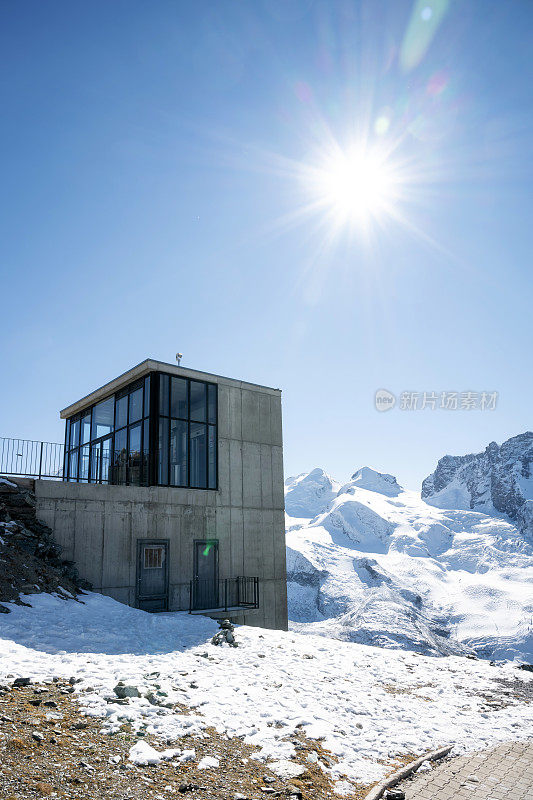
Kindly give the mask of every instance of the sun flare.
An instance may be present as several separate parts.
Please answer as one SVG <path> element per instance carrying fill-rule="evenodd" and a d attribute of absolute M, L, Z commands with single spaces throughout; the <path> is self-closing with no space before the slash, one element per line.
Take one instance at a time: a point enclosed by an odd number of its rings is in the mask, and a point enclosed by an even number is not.
<path fill-rule="evenodd" d="M 389 211 L 397 196 L 397 183 L 394 170 L 385 157 L 376 152 L 368 151 L 361 148 L 338 153 L 325 160 L 324 164 L 315 172 L 314 189 L 317 195 L 318 203 L 331 213 L 337 223 L 353 222 L 364 223 L 370 219 L 379 217 Z"/>

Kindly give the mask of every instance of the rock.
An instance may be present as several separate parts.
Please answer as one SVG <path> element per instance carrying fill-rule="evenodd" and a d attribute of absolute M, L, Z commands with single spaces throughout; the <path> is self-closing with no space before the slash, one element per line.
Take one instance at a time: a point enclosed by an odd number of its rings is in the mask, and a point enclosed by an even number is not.
<path fill-rule="evenodd" d="M 275 794 L 275 789 L 274 789 L 270 787 L 260 787 L 261 792 L 262 792 L 265 794 Z"/>
<path fill-rule="evenodd" d="M 405 792 L 400 789 L 395 788 L 386 790 L 384 796 L 385 800 L 405 800 Z"/>
<path fill-rule="evenodd" d="M 289 779 L 298 777 L 307 771 L 305 767 L 287 759 L 283 759 L 278 761 L 268 764 L 268 768 L 280 778 Z"/>
<path fill-rule="evenodd" d="M 117 685 L 113 688 L 115 693 L 119 699 L 123 699 L 133 697 L 142 697 L 137 687 L 132 685 L 126 685 L 123 681 L 119 681 Z"/>
<path fill-rule="evenodd" d="M 33 706 L 37 707 L 41 705 L 42 701 L 42 699 L 38 698 L 33 699 L 29 700 L 29 703 Z"/>
<path fill-rule="evenodd" d="M 24 687 L 30 685 L 32 681 L 31 678 L 27 677 L 22 677 L 14 680 L 13 685 L 13 687 Z"/>
<path fill-rule="evenodd" d="M 276 778 L 266 775 L 264 776 L 263 777 L 263 781 L 268 784 L 273 783 L 276 781 Z"/>
<path fill-rule="evenodd" d="M 74 730 L 83 730 L 89 727 L 89 722 L 80 721 L 73 724 L 72 729 Z"/>
<path fill-rule="evenodd" d="M 200 788 L 198 785 L 190 783 L 181 783 L 178 788 L 178 792 L 183 793 L 194 791 Z"/>
<path fill-rule="evenodd" d="M 44 737 L 41 733 L 37 731 L 33 731 L 31 735 L 33 739 L 39 743 L 43 742 Z"/>
<path fill-rule="evenodd" d="M 57 708 L 58 706 L 57 702 L 53 700 L 49 700 L 44 702 L 44 706 L 51 708 Z"/>
<path fill-rule="evenodd" d="M 533 500 L 529 497 L 527 487 L 531 477 L 531 466 L 533 462 L 533 432 L 527 432 L 506 440 L 500 447 L 493 441 L 482 453 L 459 456 L 447 455 L 440 459 L 434 472 L 422 482 L 422 496 L 429 504 L 442 508 L 455 508 L 478 511 L 485 513 L 504 513 L 516 522 L 518 528 L 526 536 L 533 537 Z"/>
<path fill-rule="evenodd" d="M 49 784 L 45 782 L 40 781 L 36 783 L 35 788 L 39 793 L 45 796 L 50 796 L 53 792 L 53 787 Z"/>
<path fill-rule="evenodd" d="M 302 791 L 297 787 L 293 786 L 289 786 L 287 789 L 287 793 L 290 797 L 297 798 L 297 800 L 302 800 L 303 794 L 302 796 Z"/>
<path fill-rule="evenodd" d="M 234 800 L 249 800 L 249 798 L 245 795 L 238 792 L 234 794 Z"/>

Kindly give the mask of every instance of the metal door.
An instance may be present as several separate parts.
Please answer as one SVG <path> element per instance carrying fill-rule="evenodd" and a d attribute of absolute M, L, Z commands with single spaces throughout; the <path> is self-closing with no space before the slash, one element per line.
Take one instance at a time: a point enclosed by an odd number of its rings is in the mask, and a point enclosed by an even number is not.
<path fill-rule="evenodd" d="M 199 609 L 204 609 L 217 608 L 219 604 L 218 589 L 218 542 L 213 540 L 207 541 L 195 541 L 195 606 Z"/>
<path fill-rule="evenodd" d="M 137 591 L 137 606 L 141 609 L 148 611 L 168 611 L 168 540 L 138 540 Z"/>

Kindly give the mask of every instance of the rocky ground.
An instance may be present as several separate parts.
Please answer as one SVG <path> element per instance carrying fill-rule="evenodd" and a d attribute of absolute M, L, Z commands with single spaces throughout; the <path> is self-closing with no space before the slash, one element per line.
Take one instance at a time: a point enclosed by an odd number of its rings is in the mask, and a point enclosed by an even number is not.
<path fill-rule="evenodd" d="M 32 594 L 41 591 L 74 597 L 82 590 L 91 588 L 87 582 L 80 579 L 72 562 L 62 561 L 60 548 L 54 541 L 52 530 L 36 518 L 35 504 L 35 496 L 31 488 L 31 481 L 26 485 L 19 485 L 0 477 L 0 612 L 7 613 L 9 609 L 1 605 L 1 601 L 24 604 L 19 595 Z"/>
<path fill-rule="evenodd" d="M 320 742 L 298 736 L 295 742 L 297 757 L 293 763 L 301 763 L 305 769 L 300 776 L 289 779 L 281 777 L 253 757 L 258 748 L 246 745 L 238 738 L 228 740 L 209 728 L 204 738 L 189 735 L 178 742 L 183 754 L 195 750 L 191 760 L 175 758 L 153 765 L 137 766 L 129 758 L 131 748 L 142 739 L 160 750 L 162 743 L 150 736 L 140 737 L 126 723 L 121 731 L 112 736 L 101 733 L 102 719 L 86 717 L 80 712 L 74 685 L 63 679 L 47 684 L 18 686 L 11 682 L 0 688 L 0 796 L 5 800 L 51 797 L 75 800 L 93 800 L 98 797 L 114 800 L 157 800 L 181 795 L 193 798 L 225 798 L 232 799 L 274 797 L 323 799 L 335 797 L 333 785 L 319 766 L 331 764 L 333 757 L 321 748 Z M 201 769 L 199 765 L 204 757 L 217 760 L 218 766 Z M 353 798 L 362 798 L 369 787 L 361 787 Z M 175 748 L 177 743 L 168 741 L 167 746 Z"/>

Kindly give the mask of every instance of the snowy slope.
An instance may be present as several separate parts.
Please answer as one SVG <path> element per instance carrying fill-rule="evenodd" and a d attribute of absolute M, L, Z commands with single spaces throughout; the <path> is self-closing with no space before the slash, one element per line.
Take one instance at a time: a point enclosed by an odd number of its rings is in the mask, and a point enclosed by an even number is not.
<path fill-rule="evenodd" d="M 305 519 L 299 506 L 299 519 L 287 518 L 287 559 L 290 621 L 293 629 L 360 643 L 408 649 L 430 654 L 476 653 L 482 657 L 533 662 L 533 547 L 509 521 L 469 510 L 442 510 L 426 504 L 416 492 L 404 491 L 392 476 L 366 468 L 359 470 L 317 514 L 314 503 Z M 291 508 L 291 484 L 287 486 L 287 508 Z"/>
<path fill-rule="evenodd" d="M 294 756 L 294 737 L 299 731 L 314 739 L 321 739 L 325 747 L 338 757 L 338 764 L 324 769 L 347 790 L 346 782 L 367 783 L 382 777 L 401 754 L 425 752 L 446 744 L 455 744 L 455 754 L 533 735 L 533 706 L 515 699 L 517 685 L 523 693 L 533 682 L 533 676 L 508 665 L 493 668 L 488 662 L 456 657 L 445 659 L 428 658 L 404 651 L 390 651 L 311 636 L 243 627 L 235 629 L 239 648 L 215 647 L 209 641 L 217 626 L 209 619 L 178 613 L 151 615 L 96 594 L 86 594 L 83 603 L 43 594 L 25 597 L 34 607 L 11 606 L 11 613 L 0 618 L 0 681 L 29 676 L 36 680 L 50 680 L 54 676 L 74 677 L 79 700 L 88 715 L 102 718 L 102 731 L 112 734 L 129 722 L 133 730 L 159 736 L 163 746 L 187 746 L 184 734 L 202 735 L 210 725 L 229 737 L 238 736 L 257 747 L 260 761 Z M 136 687 L 142 695 L 159 687 L 171 707 L 152 705 L 146 697 L 132 697 L 125 706 L 106 701 L 119 679 Z M 172 705 L 177 702 L 191 710 L 185 713 Z"/>

